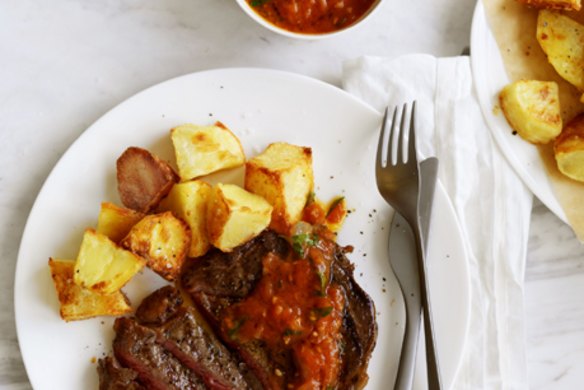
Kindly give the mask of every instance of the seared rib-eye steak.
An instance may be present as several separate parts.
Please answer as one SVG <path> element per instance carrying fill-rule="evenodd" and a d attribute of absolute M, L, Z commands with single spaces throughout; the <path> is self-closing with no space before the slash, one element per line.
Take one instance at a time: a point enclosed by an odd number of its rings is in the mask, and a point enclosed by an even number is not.
<path fill-rule="evenodd" d="M 253 240 L 228 253 L 213 250 L 195 262 L 191 262 L 183 272 L 181 280 L 182 286 L 190 295 L 215 329 L 221 329 L 222 323 L 229 308 L 245 300 L 260 283 L 263 273 L 263 265 L 268 254 L 274 254 L 281 258 L 287 258 L 293 248 L 287 240 L 269 229 Z M 334 387 L 340 389 L 360 389 L 364 387 L 368 379 L 366 370 L 377 336 L 374 305 L 371 299 L 359 286 L 353 278 L 353 266 L 346 256 L 346 249 L 334 244 L 332 264 L 330 264 L 329 284 L 340 291 L 343 297 L 342 326 L 339 339 L 341 360 L 340 373 Z M 262 340 L 248 340 L 242 341 L 232 335 L 242 323 L 237 323 L 229 332 L 219 331 L 219 335 L 228 346 L 236 351 L 252 370 L 265 388 L 274 389 L 284 388 L 294 383 L 298 369 L 298 356 L 290 348 L 276 348 L 269 346 Z M 294 330 L 286 330 L 285 337 L 294 337 Z"/>
<path fill-rule="evenodd" d="M 157 331 L 138 324 L 135 319 L 125 318 L 117 318 L 114 327 L 116 334 L 113 345 L 115 358 L 124 366 L 130 368 L 137 372 L 137 379 L 149 389 L 163 390 L 168 389 L 206 389 L 203 381 L 192 371 L 182 365 L 180 361 L 161 345 L 157 341 Z"/>
<path fill-rule="evenodd" d="M 113 345 L 115 359 L 110 356 L 100 360 L 98 370 L 100 381 L 100 390 L 137 389 L 204 389 L 219 390 L 242 389 L 261 389 L 260 384 L 248 368 L 225 347 L 210 330 L 206 329 L 198 318 L 194 308 L 185 306 L 178 290 L 171 286 L 166 286 L 154 292 L 143 300 L 137 310 L 134 318 L 120 318 L 116 320 L 114 327 L 116 334 Z"/>
<path fill-rule="evenodd" d="M 109 356 L 99 360 L 98 367 L 98 374 L 100 378 L 100 383 L 99 390 L 145 390 L 145 388 L 137 381 L 138 373 L 132 369 L 123 367 L 113 358 L 113 357 Z"/>
<path fill-rule="evenodd" d="M 309 388 L 362 389 L 368 381 L 367 366 L 376 341 L 377 329 L 373 302 L 353 279 L 353 266 L 345 255 L 348 249 L 338 245 L 329 238 L 304 237 L 309 244 L 321 248 L 313 253 L 309 247 L 300 257 L 296 244 L 268 229 L 254 239 L 227 254 L 213 249 L 202 257 L 189 262 L 180 279 L 182 289 L 189 294 L 193 302 L 186 305 L 178 289 L 172 286 L 163 287 L 145 298 L 136 311 L 135 317 L 117 318 L 114 328 L 116 335 L 113 345 L 114 356 L 101 359 L 99 363 L 100 390 L 135 389 L 206 389 L 217 390 L 240 389 L 281 389 L 303 387 L 309 382 Z M 263 301 L 254 301 L 266 286 L 275 289 L 266 304 L 281 298 L 285 289 L 292 302 L 283 302 L 283 308 L 291 313 L 301 311 L 304 300 L 312 302 L 308 310 L 292 319 L 307 326 L 277 328 L 278 317 L 269 317 L 264 323 L 247 319 L 249 309 L 267 312 Z M 258 331 L 278 331 L 273 339 L 246 337 L 250 327 Z M 317 379 L 314 383 L 305 381 L 305 377 Z"/>

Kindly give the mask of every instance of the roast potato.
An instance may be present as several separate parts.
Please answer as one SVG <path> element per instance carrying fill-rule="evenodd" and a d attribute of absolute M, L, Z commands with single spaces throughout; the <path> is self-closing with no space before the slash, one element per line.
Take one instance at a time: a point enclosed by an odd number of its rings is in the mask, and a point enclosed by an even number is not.
<path fill-rule="evenodd" d="M 524 139 L 535 144 L 544 144 L 554 139 L 562 131 L 562 121 L 560 113 L 560 105 L 558 93 L 558 85 L 554 82 L 531 80 L 520 80 L 507 85 L 501 92 L 499 97 L 501 109 L 512 128 Z"/>
<path fill-rule="evenodd" d="M 222 123 L 218 122 L 211 126 L 201 126 L 190 124 L 179 126 L 171 130 L 171 137 L 175 152 L 180 177 L 182 181 L 187 181 L 221 170 L 243 165 L 245 158 L 242 146 L 238 138 Z"/>
<path fill-rule="evenodd" d="M 128 208 L 121 207 L 109 202 L 102 202 L 98 218 L 96 230 L 97 232 L 105 235 L 115 242 L 118 243 L 126 236 L 132 227 L 134 225 L 146 215 L 144 214 Z"/>
<path fill-rule="evenodd" d="M 166 196 L 176 182 L 178 182 L 178 176 L 167 162 L 163 161 L 148 151 L 144 149 L 136 147 L 129 147 L 118 159 L 116 164 L 117 170 L 118 192 L 123 205 L 129 208 L 140 212 L 147 213 L 155 208 L 163 197 Z"/>
<path fill-rule="evenodd" d="M 74 283 L 74 278 L 75 260 L 61 260 L 50 258 L 49 263 L 51 274 L 57 293 L 58 298 L 60 305 L 60 315 L 63 320 L 68 321 L 81 320 L 98 316 L 116 316 L 128 313 L 132 310 L 129 302 L 127 298 L 121 291 L 117 291 L 110 294 L 100 294 L 81 287 Z"/>
<path fill-rule="evenodd" d="M 173 214 L 185 221 L 189 225 L 191 233 L 190 247 L 188 253 L 188 257 L 199 257 L 206 253 L 210 246 L 209 240 L 207 236 L 206 217 L 206 211 L 207 203 L 211 190 L 211 186 L 207 183 L 201 180 L 190 181 L 176 184 L 165 199 L 160 203 L 160 209 L 173 212 Z"/>
<path fill-rule="evenodd" d="M 98 293 L 105 294 L 110 294 L 116 292 L 122 287 L 139 271 L 145 266 L 146 260 L 135 254 L 120 247 L 106 236 L 97 232 L 92 229 L 87 229 L 84 234 L 82 242 L 75 265 L 75 271 L 74 280 L 77 285 Z"/>
<path fill-rule="evenodd" d="M 207 227 L 209 238 L 212 244 L 224 252 L 230 252 L 236 247 L 252 239 L 264 230 L 270 223 L 272 211 L 272 206 L 262 197 L 249 192 L 234 184 L 217 184 L 212 189 L 207 209 Z"/>
<path fill-rule="evenodd" d="M 259 155 L 249 160 L 246 164 L 244 184 L 245 189 L 266 199 L 273 207 L 272 217 L 270 227 L 281 234 L 288 234 L 292 226 L 301 219 L 303 209 L 313 188 L 312 150 L 308 147 L 297 146 L 286 143 L 272 143 Z"/>
<path fill-rule="evenodd" d="M 560 76 L 576 87 L 581 91 L 584 91 L 584 26 L 570 18 L 560 13 L 547 10 L 541 10 L 538 15 L 537 26 L 537 39 L 540 45 L 547 56 L 549 62 L 554 68 Z"/>
<path fill-rule="evenodd" d="M 568 123 L 554 142 L 554 152 L 558 168 L 563 174 L 572 179 L 577 181 L 584 182 L 584 114 L 580 114 Z"/>
<path fill-rule="evenodd" d="M 121 245 L 136 254 L 146 259 L 148 267 L 167 280 L 172 281 L 177 277 L 188 252 L 190 247 L 191 233 L 189 227 L 186 222 L 176 217 L 170 211 L 157 214 L 148 215 L 134 225 L 126 237 L 121 241 Z"/>

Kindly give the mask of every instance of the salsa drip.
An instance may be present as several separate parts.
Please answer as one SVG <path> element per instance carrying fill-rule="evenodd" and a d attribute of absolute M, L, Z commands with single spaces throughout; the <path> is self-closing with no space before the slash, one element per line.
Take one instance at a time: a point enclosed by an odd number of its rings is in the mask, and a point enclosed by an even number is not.
<path fill-rule="evenodd" d="M 287 388 L 302 389 L 320 389 L 333 388 L 339 376 L 341 368 L 340 345 L 344 303 L 344 295 L 340 288 L 330 283 L 331 269 L 335 247 L 333 242 L 314 233 L 293 237 L 294 250 L 288 258 L 284 259 L 273 253 L 268 254 L 263 260 L 263 275 L 250 296 L 225 310 L 222 322 L 222 330 L 227 337 L 242 343 L 255 340 L 263 341 L 267 347 L 275 351 L 286 349 L 291 350 L 297 367 L 297 374 Z M 284 373 L 275 372 L 279 377 Z"/>
<path fill-rule="evenodd" d="M 261 16 L 268 21 L 277 26 L 293 32 L 312 34 L 332 32 L 342 29 L 351 25 L 363 16 L 371 7 L 375 0 L 247 0 L 253 9 Z"/>

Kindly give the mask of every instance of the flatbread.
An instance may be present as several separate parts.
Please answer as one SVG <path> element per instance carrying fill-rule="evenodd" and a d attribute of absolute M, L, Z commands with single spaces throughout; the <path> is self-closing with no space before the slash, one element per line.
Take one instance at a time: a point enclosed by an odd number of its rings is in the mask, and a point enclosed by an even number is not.
<path fill-rule="evenodd" d="M 507 73 L 511 81 L 523 79 L 532 79 L 546 81 L 554 81 L 558 83 L 562 110 L 562 118 L 565 123 L 579 113 L 584 111 L 584 105 L 580 102 L 581 92 L 560 77 L 548 61 L 536 38 L 536 31 L 538 10 L 530 8 L 514 0 L 482 0 L 490 28 L 498 44 Z M 584 241 L 584 184 L 570 179 L 561 174 L 557 168 L 553 151 L 553 142 L 547 145 L 538 146 L 555 194 L 565 213 L 568 221 L 574 230 L 580 241 Z M 566 15 L 583 24 L 584 24 L 584 10 L 576 12 L 565 12 Z"/>

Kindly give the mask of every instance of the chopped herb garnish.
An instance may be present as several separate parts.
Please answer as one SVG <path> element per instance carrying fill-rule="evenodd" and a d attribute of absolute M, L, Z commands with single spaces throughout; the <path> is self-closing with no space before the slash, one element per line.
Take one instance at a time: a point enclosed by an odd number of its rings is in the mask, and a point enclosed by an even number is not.
<path fill-rule="evenodd" d="M 319 278 L 320 282 L 320 290 L 318 293 L 319 296 L 326 296 L 326 288 L 328 284 L 328 279 L 326 274 L 324 273 L 326 272 L 317 271 L 317 274 Z"/>
<path fill-rule="evenodd" d="M 300 330 L 298 330 L 290 329 L 289 328 L 285 330 L 283 335 L 286 336 L 284 337 L 291 336 L 302 335 L 304 333 Z"/>
<path fill-rule="evenodd" d="M 304 257 L 304 251 L 306 247 L 315 246 L 318 241 L 318 236 L 315 234 L 302 233 L 297 235 L 292 236 L 292 245 L 294 250 L 300 257 Z"/>
<path fill-rule="evenodd" d="M 332 313 L 333 307 L 329 306 L 328 307 L 316 308 L 312 309 L 312 312 L 317 316 L 320 318 L 322 318 L 327 316 Z"/>

